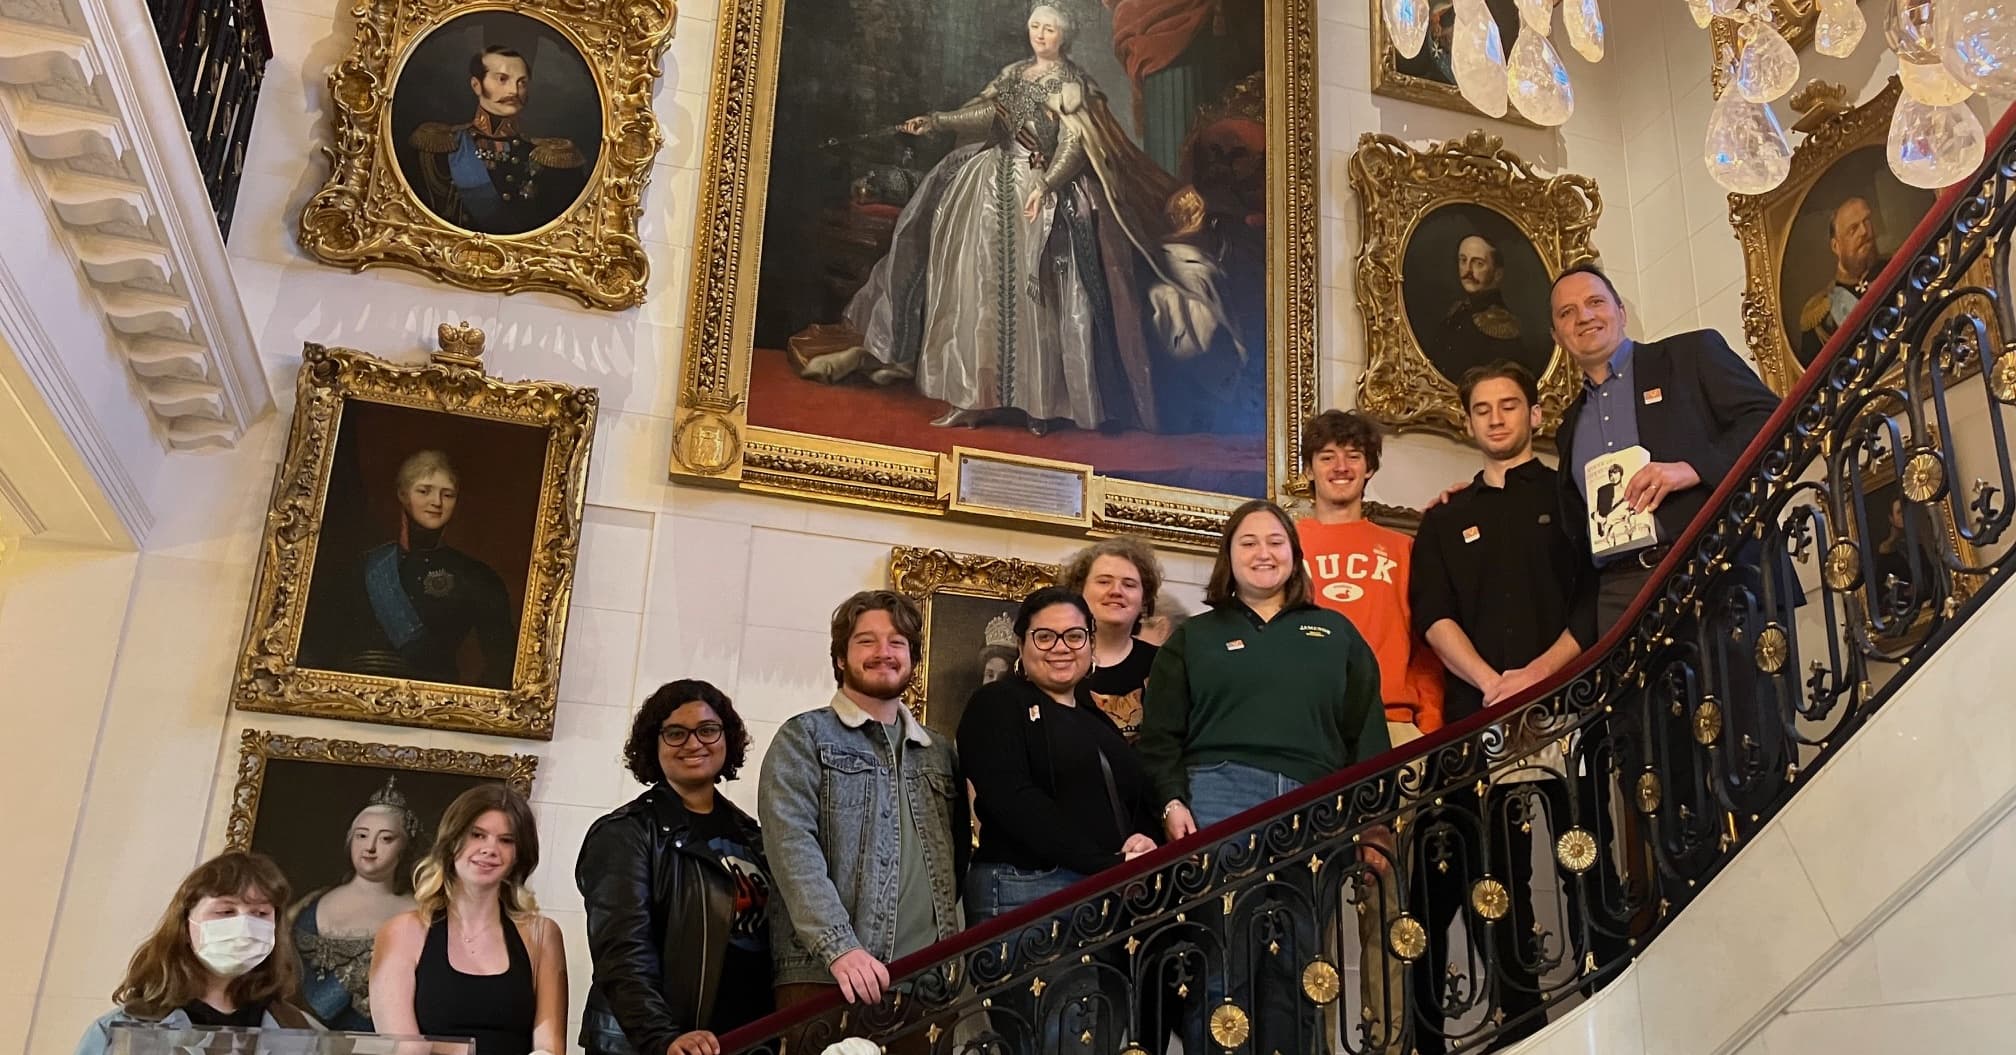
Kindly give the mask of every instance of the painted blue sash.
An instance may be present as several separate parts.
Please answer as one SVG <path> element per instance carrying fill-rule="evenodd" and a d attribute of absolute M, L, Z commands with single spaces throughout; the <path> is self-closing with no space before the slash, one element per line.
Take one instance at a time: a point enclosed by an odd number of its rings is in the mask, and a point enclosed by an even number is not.
<path fill-rule="evenodd" d="M 492 181 L 489 169 L 477 153 L 472 131 L 465 129 L 457 133 L 455 149 L 448 155 L 448 165 L 451 178 L 458 190 L 462 206 L 474 217 L 480 220 L 488 220 L 496 216 L 502 205 L 502 201 Z"/>
<path fill-rule="evenodd" d="M 398 543 L 386 543 L 368 552 L 364 559 L 364 577 L 367 596 L 373 612 L 394 649 L 403 649 L 425 632 L 425 625 L 404 589 L 400 577 Z"/>

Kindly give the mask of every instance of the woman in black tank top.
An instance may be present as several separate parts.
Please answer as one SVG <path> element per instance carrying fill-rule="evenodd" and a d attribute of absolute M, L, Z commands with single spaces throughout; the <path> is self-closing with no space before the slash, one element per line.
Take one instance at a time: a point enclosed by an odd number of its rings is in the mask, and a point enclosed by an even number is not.
<path fill-rule="evenodd" d="M 464 793 L 445 811 L 433 849 L 416 869 L 414 895 L 419 909 L 393 918 L 377 933 L 370 985 L 373 1021 L 380 1033 L 474 1038 L 477 1055 L 538 1055 L 565 1051 L 566 983 L 564 948 L 556 923 L 538 913 L 525 884 L 538 861 L 537 835 L 526 800 L 501 785 L 484 785 Z"/>

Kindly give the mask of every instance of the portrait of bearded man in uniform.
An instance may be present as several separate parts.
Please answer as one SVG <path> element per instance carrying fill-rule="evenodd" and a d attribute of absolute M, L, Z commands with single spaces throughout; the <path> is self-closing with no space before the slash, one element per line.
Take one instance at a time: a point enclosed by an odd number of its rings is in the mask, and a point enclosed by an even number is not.
<path fill-rule="evenodd" d="M 511 236 L 535 230 L 559 218 L 583 196 L 601 140 L 599 92 L 581 54 L 555 29 L 520 13 L 491 11 L 456 18 L 422 40 L 402 69 L 394 95 L 393 133 L 396 152 L 408 184 L 424 206 L 446 223 L 479 233 Z"/>
<path fill-rule="evenodd" d="M 1777 292 L 1785 345 L 1801 370 L 1812 363 L 1888 263 L 1899 239 L 1913 228 L 1935 201 L 1934 192 L 1904 185 L 1889 170 L 1884 145 L 1878 144 L 1849 151 L 1826 169 L 1800 199 L 1778 254 Z"/>
<path fill-rule="evenodd" d="M 1852 196 L 1842 201 L 1831 213 L 1828 229 L 1828 246 L 1835 264 L 1832 282 L 1808 298 L 1801 311 L 1799 320 L 1800 334 L 1795 353 L 1801 365 L 1810 365 L 1887 263 L 1889 257 L 1878 253 L 1876 215 L 1867 198 Z"/>
<path fill-rule="evenodd" d="M 1411 232 L 1402 255 L 1402 297 L 1411 330 L 1423 355 L 1452 385 L 1471 368 L 1503 359 L 1521 363 L 1538 376 L 1544 376 L 1554 351 L 1547 315 L 1549 272 L 1530 240 L 1508 218 L 1482 205 L 1452 202 L 1428 211 Z"/>

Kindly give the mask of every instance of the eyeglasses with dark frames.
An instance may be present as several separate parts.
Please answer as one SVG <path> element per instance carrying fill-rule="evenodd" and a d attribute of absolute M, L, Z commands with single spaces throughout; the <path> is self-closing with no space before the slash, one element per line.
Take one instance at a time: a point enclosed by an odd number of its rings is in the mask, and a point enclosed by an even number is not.
<path fill-rule="evenodd" d="M 660 732 L 660 739 L 667 747 L 678 748 L 684 746 L 690 737 L 697 738 L 701 744 L 710 745 L 720 742 L 725 734 L 725 727 L 719 722 L 705 722 L 694 728 L 673 724 L 662 726 Z"/>
<path fill-rule="evenodd" d="M 1082 628 L 1073 628 L 1060 632 L 1045 628 L 1039 628 L 1028 631 L 1028 639 L 1038 650 L 1046 652 L 1054 650 L 1060 642 L 1070 651 L 1076 651 L 1084 648 L 1090 642 L 1091 634 L 1089 630 Z"/>

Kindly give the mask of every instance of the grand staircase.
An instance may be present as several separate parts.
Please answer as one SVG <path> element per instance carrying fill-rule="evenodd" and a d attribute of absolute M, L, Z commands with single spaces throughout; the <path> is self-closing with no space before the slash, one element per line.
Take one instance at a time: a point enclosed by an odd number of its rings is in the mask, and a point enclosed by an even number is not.
<path fill-rule="evenodd" d="M 842 1038 L 865 1037 L 888 1050 L 981 1055 L 1161 1053 L 1172 1036 L 1190 1053 L 1477 1051 L 1508 1044 L 1552 1020 L 1589 1015 L 1628 987 L 1645 1006 L 1668 987 L 1689 1007 L 1734 1006 L 1747 1017 L 1704 1041 L 1571 1049 L 1709 1051 L 1769 1018 L 1776 992 L 1721 995 L 1710 971 L 1696 979 L 1652 965 L 1697 955 L 1701 936 L 1674 929 L 1690 917 L 1753 927 L 1725 955 L 1790 963 L 1769 984 L 1784 989 L 1827 948 L 1789 949 L 1796 921 L 1730 910 L 1736 883 L 1783 881 L 1786 829 L 1816 775 L 1862 765 L 1848 749 L 1941 649 L 1993 650 L 1993 634 L 1960 634 L 2007 577 L 2014 477 L 2007 429 L 2016 399 L 2016 331 L 2010 251 L 2016 228 L 2016 110 L 1993 131 L 1984 168 L 1943 194 L 1676 546 L 1625 620 L 1559 678 L 1517 701 L 1260 807 L 891 965 L 900 990 L 877 1005 L 801 1004 L 724 1038 L 724 1052 L 816 1053 Z M 1856 794 L 1906 802 L 1926 789 L 1872 764 L 1857 771 Z M 1959 651 L 1939 655 L 1940 685 L 1964 684 Z M 1407 981 L 1396 989 L 1363 983 L 1398 966 Z"/>

